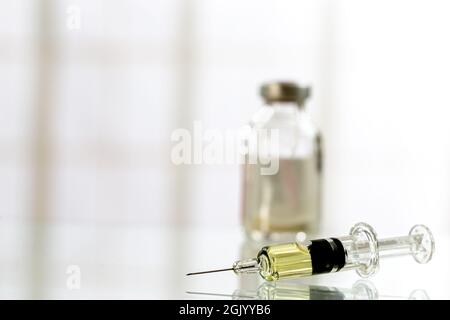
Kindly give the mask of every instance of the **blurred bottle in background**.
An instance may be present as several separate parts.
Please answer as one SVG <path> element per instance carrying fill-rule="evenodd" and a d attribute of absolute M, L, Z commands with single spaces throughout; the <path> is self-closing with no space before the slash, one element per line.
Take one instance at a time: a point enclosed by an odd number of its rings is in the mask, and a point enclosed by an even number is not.
<path fill-rule="evenodd" d="M 310 89 L 301 87 L 289 82 L 275 82 L 264 84 L 261 88 L 261 94 L 266 104 L 253 116 L 249 124 L 252 137 L 257 137 L 246 141 L 249 152 L 246 157 L 242 172 L 242 199 L 241 208 L 242 220 L 246 234 L 250 238 L 256 240 L 268 240 L 281 241 L 295 239 L 298 232 L 311 233 L 317 232 L 320 214 L 321 196 L 321 165 L 322 167 L 321 137 L 304 107 L 305 100 L 309 97 Z M 250 161 L 253 152 L 262 146 L 270 144 L 265 140 L 270 139 L 270 135 L 257 135 L 257 131 L 267 130 L 278 129 L 278 171 L 272 174 L 262 174 L 264 165 L 259 160 L 257 163 Z M 274 157 L 273 152 L 270 156 Z"/>

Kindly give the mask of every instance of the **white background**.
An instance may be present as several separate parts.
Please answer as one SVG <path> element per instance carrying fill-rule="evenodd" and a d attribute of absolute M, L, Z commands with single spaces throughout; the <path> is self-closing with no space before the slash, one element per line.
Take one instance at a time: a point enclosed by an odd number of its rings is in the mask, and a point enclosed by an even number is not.
<path fill-rule="evenodd" d="M 28 230 L 22 225 L 39 218 L 53 224 L 92 230 L 85 242 L 76 242 L 63 231 L 49 234 L 41 249 L 51 248 L 48 259 L 88 251 L 103 234 L 95 228 L 123 226 L 172 229 L 177 226 L 193 228 L 239 230 L 239 165 L 218 165 L 174 166 L 170 160 L 170 133 L 178 127 L 191 129 L 193 120 L 200 120 L 206 129 L 236 129 L 246 123 L 261 104 L 257 89 L 262 82 L 275 79 L 286 79 L 313 86 L 313 95 L 307 106 L 324 135 L 325 157 L 323 233 L 344 234 L 354 222 L 363 221 L 373 224 L 380 234 L 405 234 L 413 224 L 423 223 L 439 234 L 450 234 L 450 97 L 448 90 L 450 71 L 449 2 L 444 0 L 396 1 L 278 1 L 270 0 L 224 1 L 176 0 L 130 1 L 0 0 L 0 223 L 4 231 L 0 236 L 0 280 L 10 279 L 11 289 L 26 281 L 29 271 L 18 268 L 23 258 L 29 258 Z M 70 29 L 67 24 L 70 6 L 80 9 L 80 29 Z M 38 55 L 39 47 L 47 50 L 43 56 Z M 154 240 L 164 249 L 162 240 Z M 128 243 L 119 237 L 117 243 Z"/>

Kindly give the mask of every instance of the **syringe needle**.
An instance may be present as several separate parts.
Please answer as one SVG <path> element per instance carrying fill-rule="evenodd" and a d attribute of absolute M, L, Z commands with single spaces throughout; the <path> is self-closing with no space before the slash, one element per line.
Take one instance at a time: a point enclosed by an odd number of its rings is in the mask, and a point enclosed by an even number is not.
<path fill-rule="evenodd" d="M 235 261 L 231 268 L 220 269 L 189 273 L 185 275 L 189 276 L 228 271 L 232 271 L 236 274 L 244 274 L 259 273 L 267 282 L 292 277 L 302 277 L 355 269 L 361 277 L 367 277 L 374 274 L 378 270 L 380 257 L 410 255 L 419 263 L 427 263 L 433 256 L 435 244 L 431 231 L 425 225 L 415 225 L 406 236 L 379 239 L 371 226 L 364 223 L 357 223 L 352 228 L 348 236 L 311 240 L 304 243 L 293 242 L 276 244 L 262 247 L 256 258 Z"/>
<path fill-rule="evenodd" d="M 226 268 L 224 269 L 220 269 L 204 271 L 199 272 L 187 273 L 186 276 L 197 275 L 211 273 L 221 272 L 226 271 L 232 271 L 235 269 L 233 268 Z"/>

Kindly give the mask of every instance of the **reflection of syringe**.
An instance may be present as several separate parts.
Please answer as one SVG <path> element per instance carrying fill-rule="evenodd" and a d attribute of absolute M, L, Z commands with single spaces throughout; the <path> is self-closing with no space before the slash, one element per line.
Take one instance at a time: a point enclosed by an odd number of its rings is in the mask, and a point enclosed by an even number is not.
<path fill-rule="evenodd" d="M 224 271 L 233 271 L 237 274 L 244 273 L 258 273 L 266 280 L 271 281 L 286 278 L 311 276 L 311 275 L 355 269 L 360 276 L 365 277 L 372 275 L 378 270 L 380 257 L 390 257 L 406 255 L 412 255 L 418 263 L 427 263 L 432 257 L 434 250 L 434 239 L 429 229 L 422 225 L 417 225 L 412 228 L 407 236 L 388 238 L 378 240 L 375 232 L 372 227 L 364 223 L 357 223 L 350 231 L 350 236 L 314 240 L 303 243 L 289 243 L 266 246 L 261 249 L 256 258 L 236 261 L 231 268 L 206 271 L 186 274 L 192 275 Z"/>
<path fill-rule="evenodd" d="M 234 300 L 246 300 L 250 299 L 267 300 L 400 300 L 404 300 L 408 299 L 415 300 L 428 300 L 429 298 L 425 291 L 421 290 L 414 290 L 409 297 L 392 296 L 384 295 L 379 295 L 377 289 L 370 281 L 360 280 L 355 283 L 351 289 L 346 289 L 324 286 L 299 284 L 285 283 L 272 283 L 266 282 L 261 285 L 255 290 L 236 290 L 232 295 L 228 294 L 219 294 L 196 292 L 186 292 L 190 294 L 197 294 L 226 297 L 230 297 Z"/>

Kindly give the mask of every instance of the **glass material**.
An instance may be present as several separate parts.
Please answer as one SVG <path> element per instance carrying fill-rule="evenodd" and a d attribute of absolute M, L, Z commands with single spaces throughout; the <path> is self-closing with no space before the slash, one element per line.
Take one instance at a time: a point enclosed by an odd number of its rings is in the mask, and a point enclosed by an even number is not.
<path fill-rule="evenodd" d="M 250 123 L 251 133 L 248 135 L 256 138 L 248 141 L 248 147 L 250 151 L 243 166 L 242 219 L 247 236 L 255 240 L 293 240 L 298 232 L 312 233 L 316 231 L 319 222 L 321 195 L 321 163 L 320 136 L 307 112 L 295 102 L 277 102 L 263 107 L 255 114 Z M 253 153 L 262 148 L 268 148 L 271 152 L 268 156 L 273 158 L 253 163 L 249 160 L 256 157 Z M 269 141 L 273 136 L 269 134 L 257 134 L 261 131 L 277 129 L 279 139 L 276 152 Z M 278 162 L 278 171 L 273 174 L 262 174 L 262 169 L 269 160 Z"/>
<path fill-rule="evenodd" d="M 286 278 L 310 276 L 315 274 L 335 272 L 342 270 L 356 270 L 361 277 L 369 277 L 378 271 L 380 257 L 393 257 L 410 255 L 419 263 L 423 264 L 429 262 L 433 255 L 435 246 L 433 236 L 430 230 L 424 225 L 414 225 L 407 236 L 387 238 L 378 240 L 376 233 L 371 226 L 365 223 L 357 223 L 350 231 L 350 235 L 337 238 L 332 238 L 313 240 L 300 244 L 296 242 L 266 246 L 261 249 L 256 258 L 236 261 L 231 269 L 236 273 L 259 273 L 265 280 L 272 281 Z M 197 274 L 223 271 L 219 269 L 192 274 Z"/>

